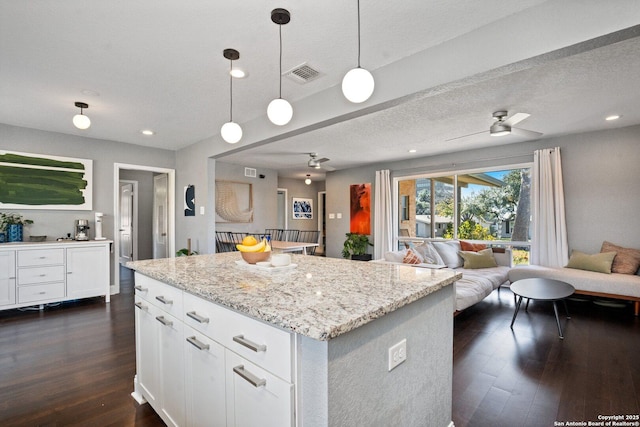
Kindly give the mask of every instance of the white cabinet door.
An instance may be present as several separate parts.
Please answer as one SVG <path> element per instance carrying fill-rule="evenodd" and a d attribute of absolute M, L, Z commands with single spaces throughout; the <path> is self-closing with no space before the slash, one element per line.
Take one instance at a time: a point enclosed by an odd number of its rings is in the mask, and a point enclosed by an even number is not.
<path fill-rule="evenodd" d="M 138 385 L 140 386 L 143 396 L 154 408 L 158 407 L 161 390 L 161 382 L 159 368 L 159 350 L 158 331 L 159 326 L 155 316 L 159 316 L 160 310 L 140 297 L 136 296 L 135 301 L 136 353 L 136 371 Z"/>
<path fill-rule="evenodd" d="M 226 350 L 226 366 L 227 425 L 238 427 L 251 427 L 255 426 L 268 427 L 282 427 L 294 425 L 293 407 L 293 385 L 273 375 L 229 350 Z"/>
<path fill-rule="evenodd" d="M 16 272 L 15 251 L 11 250 L 0 251 L 0 306 L 5 305 L 10 305 L 15 304 L 16 286 Z"/>
<path fill-rule="evenodd" d="M 175 317 L 163 311 L 159 311 L 159 315 L 154 318 L 158 324 L 159 354 L 160 358 L 159 369 L 159 374 L 162 380 L 161 416 L 168 425 L 181 426 L 185 425 L 184 376 L 184 366 L 183 323 Z"/>
<path fill-rule="evenodd" d="M 224 347 L 190 327 L 185 326 L 185 379 L 186 425 L 193 427 L 226 427 L 225 388 L 225 358 Z"/>
<path fill-rule="evenodd" d="M 109 293 L 109 265 L 108 250 L 106 244 L 101 246 L 89 247 L 67 248 L 67 298 L 71 299 L 105 295 Z"/>

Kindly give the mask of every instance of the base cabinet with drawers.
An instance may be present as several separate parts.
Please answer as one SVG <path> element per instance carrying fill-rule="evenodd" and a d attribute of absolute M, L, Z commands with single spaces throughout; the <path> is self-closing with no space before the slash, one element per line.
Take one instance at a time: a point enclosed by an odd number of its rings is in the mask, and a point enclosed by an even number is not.
<path fill-rule="evenodd" d="M 9 309 L 104 295 L 107 303 L 110 298 L 110 284 L 109 263 L 110 241 L 98 242 L 44 243 L 34 244 L 26 243 L 8 244 L 0 246 L 0 309 Z"/>
<path fill-rule="evenodd" d="M 135 281 L 137 371 L 132 396 L 140 403 L 148 402 L 169 426 L 294 426 L 294 393 L 292 364 L 293 334 L 265 324 L 140 274 L 136 272 Z"/>

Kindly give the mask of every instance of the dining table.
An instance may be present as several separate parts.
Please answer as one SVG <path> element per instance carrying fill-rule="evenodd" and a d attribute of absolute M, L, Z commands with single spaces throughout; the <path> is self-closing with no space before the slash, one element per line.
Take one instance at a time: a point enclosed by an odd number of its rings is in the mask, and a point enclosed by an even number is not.
<path fill-rule="evenodd" d="M 304 242 L 278 241 L 272 239 L 270 243 L 273 250 L 279 250 L 283 252 L 291 252 L 302 251 L 303 255 L 307 255 L 307 248 L 318 247 L 319 245 L 318 243 Z"/>

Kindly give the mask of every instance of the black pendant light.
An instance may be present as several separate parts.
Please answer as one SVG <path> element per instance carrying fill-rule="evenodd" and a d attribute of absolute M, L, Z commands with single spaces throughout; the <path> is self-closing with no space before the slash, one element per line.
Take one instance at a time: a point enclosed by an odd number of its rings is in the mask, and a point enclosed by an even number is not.
<path fill-rule="evenodd" d="M 229 143 L 232 144 L 239 142 L 242 137 L 242 129 L 239 124 L 233 122 L 232 110 L 233 104 L 233 77 L 231 73 L 233 66 L 233 61 L 239 59 L 240 56 L 238 51 L 234 49 L 225 49 L 222 54 L 225 58 L 230 60 L 230 71 L 229 75 L 230 83 L 230 120 L 221 126 L 221 135 L 224 140 Z"/>
<path fill-rule="evenodd" d="M 358 53 L 357 63 L 357 67 L 350 70 L 344 77 L 342 83 L 342 90 L 344 95 L 350 102 L 357 103 L 361 103 L 370 98 L 374 90 L 375 84 L 374 78 L 370 72 L 360 66 L 360 1 L 357 0 Z"/>
<path fill-rule="evenodd" d="M 289 102 L 282 98 L 282 26 L 290 22 L 290 13 L 286 9 L 278 8 L 271 11 L 271 20 L 279 26 L 279 42 L 280 46 L 279 63 L 279 97 L 270 102 L 267 109 L 267 114 L 270 121 L 275 124 L 281 126 L 285 125 L 290 122 L 293 114 L 293 110 L 291 105 Z"/>

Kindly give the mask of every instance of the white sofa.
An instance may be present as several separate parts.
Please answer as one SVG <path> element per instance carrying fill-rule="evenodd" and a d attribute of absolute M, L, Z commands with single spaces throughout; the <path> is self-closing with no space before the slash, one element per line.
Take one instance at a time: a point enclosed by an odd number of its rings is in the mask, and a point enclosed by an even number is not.
<path fill-rule="evenodd" d="M 534 265 L 522 266 L 511 269 L 509 273 L 509 280 L 512 282 L 527 278 L 539 277 L 559 280 L 571 284 L 576 289 L 576 293 L 581 294 L 627 300 L 634 302 L 634 313 L 637 317 L 640 313 L 640 275 L 613 273 L 609 274 L 564 267 L 557 268 Z"/>
<path fill-rule="evenodd" d="M 455 296 L 455 314 L 483 300 L 494 290 L 509 283 L 508 273 L 512 265 L 512 255 L 510 249 L 503 249 L 503 253 L 494 252 L 493 255 L 498 266 L 489 268 L 467 269 L 462 267 L 463 260 L 458 256 L 456 251 L 460 251 L 460 241 L 448 240 L 425 240 L 423 244 L 434 243 L 440 245 L 440 259 L 435 262 L 410 265 L 417 268 L 442 268 L 447 267 L 462 273 L 462 278 L 454 284 Z M 387 254 L 384 259 L 380 259 L 372 262 L 384 262 L 398 264 L 402 264 L 402 254 L 407 249 Z M 444 253 L 441 254 L 443 248 L 447 248 L 448 256 Z M 452 247 L 443 246 L 443 243 Z M 456 263 L 454 255 L 458 258 Z"/>

